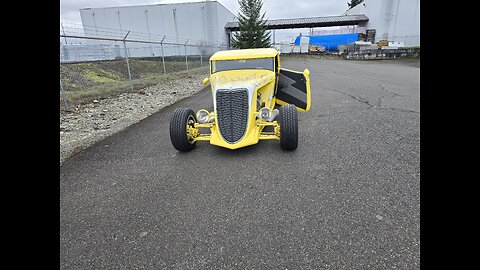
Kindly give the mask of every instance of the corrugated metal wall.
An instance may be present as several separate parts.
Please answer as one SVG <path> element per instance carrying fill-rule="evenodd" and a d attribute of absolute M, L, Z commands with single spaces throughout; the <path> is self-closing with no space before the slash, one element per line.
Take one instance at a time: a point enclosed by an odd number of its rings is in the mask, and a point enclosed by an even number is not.
<path fill-rule="evenodd" d="M 166 35 L 165 42 L 184 44 L 185 43 L 199 45 L 203 42 L 203 44 L 213 46 L 220 46 L 228 44 L 228 37 L 224 29 L 225 24 L 235 18 L 234 14 L 217 2 L 206 2 L 150 5 L 137 6 L 83 9 L 79 10 L 84 28 L 84 32 L 86 36 L 103 37 L 110 35 L 117 30 L 116 38 L 120 38 L 118 30 L 129 30 L 138 34 L 134 39 L 140 39 L 148 41 L 159 41 Z M 165 55 L 183 54 L 183 48 L 175 46 L 171 46 L 165 50 Z M 135 44 L 129 44 L 130 52 L 135 56 L 145 56 L 145 49 L 134 50 Z M 98 44 L 102 41 L 91 41 L 90 44 Z M 159 54 L 152 51 L 146 53 L 150 55 Z M 143 55 L 134 55 L 137 52 Z M 113 29 L 111 34 L 108 29 Z M 142 35 L 137 33 L 145 33 Z"/>

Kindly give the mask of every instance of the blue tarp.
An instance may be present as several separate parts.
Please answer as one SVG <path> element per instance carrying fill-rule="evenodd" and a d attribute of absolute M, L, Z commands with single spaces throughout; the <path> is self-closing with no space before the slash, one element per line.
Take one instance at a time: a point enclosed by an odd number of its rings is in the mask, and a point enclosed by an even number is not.
<path fill-rule="evenodd" d="M 324 46 L 327 51 L 333 50 L 337 50 L 338 45 L 345 44 L 352 44 L 356 41 L 358 40 L 358 33 L 354 33 L 356 34 L 339 34 L 335 35 L 313 36 L 303 36 L 306 37 L 310 37 L 309 45 L 319 45 Z M 297 46 L 301 45 L 300 44 L 300 36 L 298 36 L 295 40 L 294 44 Z"/>

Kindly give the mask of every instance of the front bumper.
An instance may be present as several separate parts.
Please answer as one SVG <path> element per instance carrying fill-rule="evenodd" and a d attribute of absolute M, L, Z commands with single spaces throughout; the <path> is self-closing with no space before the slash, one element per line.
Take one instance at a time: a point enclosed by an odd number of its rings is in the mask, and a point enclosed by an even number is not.
<path fill-rule="evenodd" d="M 195 131 L 191 132 L 196 135 L 193 139 L 196 141 L 209 141 L 210 144 L 230 149 L 236 149 L 244 147 L 255 144 L 259 142 L 259 140 L 280 140 L 280 127 L 278 121 L 268 122 L 255 119 L 257 115 L 253 115 L 254 120 L 248 122 L 254 125 L 248 127 L 247 131 L 241 140 L 235 143 L 230 143 L 224 140 L 224 139 L 220 134 L 216 125 L 215 122 L 202 124 L 196 123 L 194 126 Z M 199 128 L 210 128 L 210 134 L 202 134 L 198 132 Z M 263 129 L 267 126 L 273 126 L 273 132 L 264 132 Z"/>

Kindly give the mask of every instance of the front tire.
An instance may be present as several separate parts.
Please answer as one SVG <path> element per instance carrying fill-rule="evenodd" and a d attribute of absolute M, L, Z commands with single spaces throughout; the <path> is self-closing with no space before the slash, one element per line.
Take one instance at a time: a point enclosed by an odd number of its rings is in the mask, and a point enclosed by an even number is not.
<path fill-rule="evenodd" d="M 280 111 L 280 140 L 281 148 L 288 151 L 291 151 L 296 149 L 298 145 L 298 114 L 295 106 L 291 104 L 286 104 L 281 106 Z"/>
<path fill-rule="evenodd" d="M 193 126 L 197 122 L 195 114 L 192 109 L 186 108 L 177 108 L 174 112 L 170 121 L 170 135 L 171 141 L 175 149 L 182 152 L 186 152 L 192 150 L 196 145 L 196 141 L 189 140 L 187 134 L 187 126 Z"/>

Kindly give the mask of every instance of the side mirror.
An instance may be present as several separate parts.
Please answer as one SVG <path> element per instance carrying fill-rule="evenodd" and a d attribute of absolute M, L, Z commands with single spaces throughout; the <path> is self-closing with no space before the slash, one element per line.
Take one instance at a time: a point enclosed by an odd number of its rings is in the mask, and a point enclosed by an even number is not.
<path fill-rule="evenodd" d="M 209 83 L 210 79 L 211 78 L 204 78 L 202 82 L 205 86 L 206 85 Z"/>

